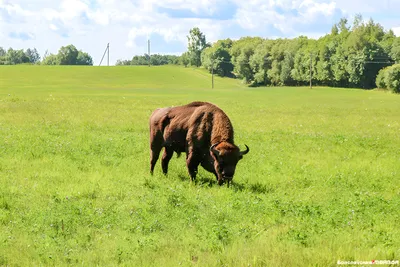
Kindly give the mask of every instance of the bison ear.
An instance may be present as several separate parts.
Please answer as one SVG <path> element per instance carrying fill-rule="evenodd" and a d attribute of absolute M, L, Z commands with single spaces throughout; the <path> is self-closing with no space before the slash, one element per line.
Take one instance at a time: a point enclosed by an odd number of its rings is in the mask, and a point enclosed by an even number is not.
<path fill-rule="evenodd" d="M 215 146 L 218 144 L 215 144 L 210 147 L 210 151 L 211 151 L 215 158 L 218 158 L 220 153 L 219 152 L 219 151 L 215 149 Z"/>

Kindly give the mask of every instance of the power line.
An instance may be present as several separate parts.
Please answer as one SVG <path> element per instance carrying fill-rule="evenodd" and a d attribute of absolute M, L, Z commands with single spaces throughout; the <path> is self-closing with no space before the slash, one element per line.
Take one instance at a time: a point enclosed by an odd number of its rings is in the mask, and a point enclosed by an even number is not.
<path fill-rule="evenodd" d="M 220 63 L 232 64 L 239 65 L 250 65 L 250 61 L 242 62 L 229 61 L 225 60 L 221 60 Z M 396 62 L 392 61 L 364 61 L 361 63 L 368 64 L 393 64 Z M 265 60 L 261 61 L 257 61 L 256 63 L 262 62 L 265 63 L 273 62 L 269 60 L 268 60 Z M 348 61 L 348 59 L 343 59 L 344 61 Z M 279 61 L 282 62 L 282 61 L 283 60 Z M 318 62 L 318 60 L 315 61 Z"/>

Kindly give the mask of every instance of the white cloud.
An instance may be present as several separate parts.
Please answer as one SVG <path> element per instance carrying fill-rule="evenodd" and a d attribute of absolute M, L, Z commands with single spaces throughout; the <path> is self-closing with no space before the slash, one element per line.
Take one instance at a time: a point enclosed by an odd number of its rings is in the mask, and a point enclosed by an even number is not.
<path fill-rule="evenodd" d="M 312 0 L 305 0 L 305 1 L 301 3 L 298 7 L 301 11 L 303 18 L 309 18 L 309 17 L 313 18 L 316 16 L 321 15 L 328 16 L 332 16 L 336 7 L 336 3 L 335 2 L 325 3 L 319 3 L 315 2 Z"/>
<path fill-rule="evenodd" d="M 400 27 L 393 27 L 392 29 L 395 35 L 399 37 L 400 37 Z"/>
<path fill-rule="evenodd" d="M 220 2 L 221 1 L 215 0 L 199 0 L 195 1 L 191 0 L 165 0 L 161 1 L 157 0 L 146 0 L 148 1 L 143 1 L 144 5 L 151 10 L 153 10 L 159 7 L 174 9 L 185 9 L 190 10 L 195 13 L 197 14 L 204 13 L 208 14 L 212 14 L 215 12 L 216 8 Z"/>
<path fill-rule="evenodd" d="M 147 39 L 152 37 L 152 35 L 157 34 L 163 37 L 163 39 L 167 42 L 177 41 L 183 44 L 187 45 L 187 35 L 189 34 L 189 30 L 194 27 L 199 27 L 206 37 L 208 42 L 214 42 L 218 39 L 223 28 L 223 24 L 217 25 L 211 20 L 207 19 L 180 19 L 180 23 L 178 24 L 175 23 L 176 20 L 165 17 L 163 17 L 156 23 L 151 26 L 144 25 L 137 27 L 133 27 L 130 31 L 128 37 L 127 45 L 130 47 L 134 47 L 139 45 L 136 42 L 139 36 Z"/>
<path fill-rule="evenodd" d="M 143 54 L 147 51 L 146 43 L 148 38 L 155 39 L 156 35 L 162 37 L 165 52 L 170 51 L 176 53 L 178 48 L 170 46 L 180 43 L 179 50 L 187 45 L 187 36 L 191 28 L 199 27 L 206 36 L 208 41 L 212 42 L 224 37 L 236 38 L 239 33 L 273 37 L 294 37 L 301 34 L 313 37 L 319 37 L 330 31 L 330 26 L 321 31 L 321 23 L 331 24 L 338 12 L 350 17 L 359 12 L 365 14 L 364 18 L 377 14 L 377 20 L 385 27 L 391 28 L 400 36 L 400 28 L 397 19 L 387 20 L 386 15 L 390 12 L 400 9 L 400 1 L 384 0 L 378 2 L 374 0 L 228 0 L 86 0 L 62 0 L 58 1 L 44 0 L 0 0 L 0 34 L 3 46 L 19 49 L 36 47 L 43 54 L 47 49 L 54 54 L 62 45 L 73 44 L 92 55 L 95 63 L 99 62 L 107 43 L 111 43 L 111 61 L 130 58 L 135 54 Z M 232 7 L 233 18 L 221 20 L 209 18 L 228 6 Z M 175 18 L 167 13 L 171 10 L 190 10 L 192 18 Z M 24 33 L 29 37 L 35 36 L 34 40 L 20 40 L 8 37 L 12 33 Z"/>
<path fill-rule="evenodd" d="M 375 14 L 381 12 L 385 13 L 388 11 L 394 11 L 399 10 L 400 6 L 400 1 L 396 0 L 382 0 L 378 1 L 372 0 L 335 0 L 337 6 L 338 6 L 346 13 L 350 15 L 356 13 L 371 14 Z"/>
<path fill-rule="evenodd" d="M 52 24 L 50 24 L 49 27 L 51 30 L 56 31 L 59 29 L 56 25 Z"/>
<path fill-rule="evenodd" d="M 8 1 L 1 1 L 0 4 L 0 8 L 2 8 L 10 15 L 19 16 L 24 17 L 33 15 L 33 12 L 23 9 L 19 4 L 7 2 Z"/>
<path fill-rule="evenodd" d="M 303 24 L 310 24 L 323 17 L 331 17 L 334 13 L 336 6 L 336 2 L 325 0 L 323 3 L 313 0 L 252 0 L 248 1 L 234 0 L 239 7 L 239 9 L 236 15 L 236 21 L 243 28 L 251 30 L 259 29 L 266 26 L 271 25 L 285 34 L 291 34 L 295 33 L 295 26 Z"/>

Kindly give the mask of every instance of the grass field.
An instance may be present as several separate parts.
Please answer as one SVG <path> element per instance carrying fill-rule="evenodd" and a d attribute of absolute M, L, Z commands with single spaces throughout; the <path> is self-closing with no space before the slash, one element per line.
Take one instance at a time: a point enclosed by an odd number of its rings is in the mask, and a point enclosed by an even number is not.
<path fill-rule="evenodd" d="M 334 88 L 247 88 L 236 80 L 216 78 L 215 89 L 211 89 L 211 76 L 202 70 L 176 67 L 73 67 L 9 66 L 0 69 L 0 266 L 63 266 L 67 265 L 104 266 L 335 266 L 338 260 L 368 261 L 373 260 L 400 260 L 400 135 L 400 96 L 384 92 Z M 158 161 L 153 178 L 149 173 L 148 117 L 155 108 L 188 103 L 194 100 L 212 101 L 226 111 L 235 128 L 235 141 L 242 149 L 246 143 L 251 150 L 238 165 L 232 187 L 217 186 L 214 176 L 201 169 L 196 183 L 191 184 L 187 174 L 184 157 L 171 159 L 168 177 L 163 176 Z"/>

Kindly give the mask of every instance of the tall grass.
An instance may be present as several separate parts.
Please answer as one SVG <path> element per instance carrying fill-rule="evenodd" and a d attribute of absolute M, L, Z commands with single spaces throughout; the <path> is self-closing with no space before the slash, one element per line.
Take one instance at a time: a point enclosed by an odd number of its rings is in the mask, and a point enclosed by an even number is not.
<path fill-rule="evenodd" d="M 235 80 L 216 78 L 216 87 L 213 91 L 209 74 L 198 69 L 171 67 L 53 67 L 19 66 L 15 67 L 0 67 L 0 139 L 0 266 L 53 265 L 202 266 L 335 266 L 338 260 L 399 260 L 400 256 L 400 194 L 399 183 L 400 137 L 400 97 L 383 92 L 328 88 L 246 88 Z M 171 159 L 169 176 L 163 176 L 159 161 L 153 177 L 149 175 L 148 119 L 152 110 L 159 107 L 184 104 L 194 100 L 210 101 L 224 109 L 233 122 L 236 142 L 242 148 L 246 143 L 251 150 L 238 165 L 233 184 L 230 188 L 216 184 L 213 176 L 201 169 L 196 183 L 189 183 L 184 157 Z"/>

